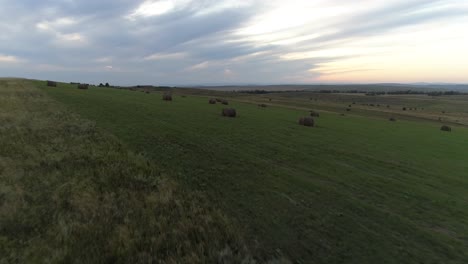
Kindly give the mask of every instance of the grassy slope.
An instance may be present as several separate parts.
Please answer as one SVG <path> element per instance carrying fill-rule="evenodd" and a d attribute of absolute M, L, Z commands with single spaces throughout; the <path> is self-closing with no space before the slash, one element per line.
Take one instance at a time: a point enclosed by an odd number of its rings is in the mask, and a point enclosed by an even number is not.
<path fill-rule="evenodd" d="M 160 175 L 160 169 L 142 157 L 129 152 L 117 139 L 97 129 L 94 122 L 84 120 L 66 110 L 28 82 L 17 80 L 0 80 L 0 263 L 151 263 L 204 263 L 224 260 L 237 262 L 249 258 L 236 229 L 199 194 L 183 192 L 174 182 Z"/>
<path fill-rule="evenodd" d="M 345 117 L 324 113 L 318 120 L 318 127 L 312 129 L 298 126 L 295 120 L 306 112 L 275 107 L 261 109 L 254 105 L 231 102 L 241 117 L 229 120 L 220 116 L 221 105 L 208 105 L 207 99 L 198 97 L 176 98 L 173 103 L 163 102 L 159 94 L 93 88 L 87 91 L 63 88 L 44 88 L 49 94 L 116 135 L 134 149 L 163 165 L 162 169 L 175 175 L 190 188 L 205 191 L 210 198 L 246 227 L 251 236 L 250 243 L 265 254 L 281 251 L 298 262 L 315 263 L 464 263 L 468 258 L 468 214 L 466 197 L 468 162 L 467 148 L 468 129 L 458 127 L 451 133 L 440 132 L 437 124 L 401 121 L 393 123 L 386 120 L 349 115 Z"/>

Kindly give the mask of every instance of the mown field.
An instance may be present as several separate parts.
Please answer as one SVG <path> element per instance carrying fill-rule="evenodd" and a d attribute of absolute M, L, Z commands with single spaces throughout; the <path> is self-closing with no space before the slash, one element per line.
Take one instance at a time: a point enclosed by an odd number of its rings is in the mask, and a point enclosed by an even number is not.
<path fill-rule="evenodd" d="M 34 86 L 31 82 L 17 79 L 1 79 L 0 84 L 0 263 L 217 263 L 254 263 L 254 256 L 250 254 L 237 228 L 200 192 L 188 192 L 163 173 L 159 164 L 127 149 L 119 139 L 97 127 L 95 122 L 78 116 Z"/>
<path fill-rule="evenodd" d="M 239 233 L 246 238 L 249 249 L 262 257 L 284 255 L 296 263 L 466 263 L 468 259 L 468 153 L 468 128 L 454 125 L 451 133 L 440 131 L 440 121 L 402 113 L 396 122 L 388 122 L 388 117 L 396 114 L 379 111 L 352 110 L 341 116 L 346 101 L 320 105 L 310 98 L 275 95 L 269 107 L 260 108 L 255 103 L 269 100 L 266 96 L 233 96 L 229 106 L 237 109 L 238 118 L 226 118 L 221 116 L 222 105 L 208 105 L 209 92 L 175 91 L 174 102 L 161 101 L 161 92 L 145 93 L 134 91 L 92 87 L 88 90 L 79 90 L 70 85 L 60 84 L 58 88 L 46 87 L 44 82 L 34 82 L 36 86 L 80 116 L 96 122 L 97 127 L 117 137 L 126 147 L 158 166 L 162 174 L 175 181 L 187 192 L 202 192 L 213 207 L 222 210 L 240 229 Z M 305 115 L 310 108 L 322 110 L 315 129 L 297 125 L 298 118 Z M 405 99 L 394 103 L 399 106 L 406 104 Z M 218 97 L 224 93 L 214 92 Z M 443 100 L 434 104 L 445 104 Z"/>

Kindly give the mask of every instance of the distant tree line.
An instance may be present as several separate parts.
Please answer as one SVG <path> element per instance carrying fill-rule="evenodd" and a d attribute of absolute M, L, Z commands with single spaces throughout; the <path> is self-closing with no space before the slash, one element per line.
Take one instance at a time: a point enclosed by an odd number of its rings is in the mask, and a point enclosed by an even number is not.
<path fill-rule="evenodd" d="M 451 95 L 458 95 L 465 94 L 467 93 L 463 93 L 456 91 L 448 91 L 442 92 L 438 91 L 440 92 L 429 92 L 428 95 L 430 96 L 434 96 Z"/>
<path fill-rule="evenodd" d="M 239 90 L 241 91 L 236 91 L 240 93 L 255 94 L 265 94 L 272 93 L 275 91 L 259 90 Z"/>
<path fill-rule="evenodd" d="M 464 95 L 468 94 L 466 93 L 455 91 L 424 91 L 408 90 L 386 91 L 375 91 L 371 92 L 363 90 L 324 90 L 326 89 L 320 90 L 283 90 L 279 91 L 267 90 L 261 90 L 258 89 L 254 90 L 240 90 L 234 91 L 238 93 L 255 94 L 263 94 L 276 93 L 299 92 L 321 93 L 324 94 L 345 93 L 360 94 L 364 94 L 368 96 L 389 95 L 406 95 L 411 94 L 415 95 L 415 94 L 432 96 L 453 95 Z"/>

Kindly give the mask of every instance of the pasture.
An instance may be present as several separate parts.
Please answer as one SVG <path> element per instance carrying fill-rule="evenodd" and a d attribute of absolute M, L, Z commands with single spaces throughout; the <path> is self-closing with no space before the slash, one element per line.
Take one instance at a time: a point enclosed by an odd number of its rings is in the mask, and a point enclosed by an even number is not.
<path fill-rule="evenodd" d="M 209 91 L 175 89 L 172 101 L 162 101 L 163 91 L 140 92 L 127 90 L 91 87 L 87 90 L 80 90 L 69 84 L 60 84 L 56 87 L 46 87 L 44 82 L 36 81 L 34 85 L 81 117 L 92 121 L 107 134 L 115 136 L 125 147 L 157 166 L 162 175 L 178 183 L 185 192 L 199 192 L 206 196 L 210 205 L 226 214 L 246 240 L 249 249 L 264 260 L 269 256 L 285 256 L 296 263 L 465 263 L 468 259 L 468 153 L 468 130 L 465 126 L 467 104 L 458 98 L 369 97 L 354 95 L 348 97 L 328 95 L 315 98 L 309 94 L 288 93 L 261 95 L 246 95 Z M 208 104 L 209 98 L 221 96 L 229 100 L 229 107 L 237 109 L 237 118 L 228 118 L 221 115 L 223 104 Z M 299 117 L 307 116 L 310 109 L 320 111 L 315 127 L 298 126 Z M 441 123 L 438 119 L 442 111 L 447 111 L 442 122 L 452 126 L 452 132 L 440 131 Z M 410 104 L 426 110 L 410 112 L 399 109 Z M 391 104 L 390 110 L 363 104 Z M 354 101 L 350 113 L 344 110 Z M 388 121 L 390 116 L 396 116 L 397 122 Z M 268 107 L 258 107 L 258 103 L 266 103 Z"/>
<path fill-rule="evenodd" d="M 199 192 L 188 192 L 162 173 L 158 164 L 128 150 L 119 139 L 97 127 L 95 122 L 80 117 L 52 99 L 28 81 L 17 79 L 1 79 L 0 84 L 0 263 L 211 263 L 215 262 L 236 263 L 253 260 L 247 249 L 238 229 Z"/>

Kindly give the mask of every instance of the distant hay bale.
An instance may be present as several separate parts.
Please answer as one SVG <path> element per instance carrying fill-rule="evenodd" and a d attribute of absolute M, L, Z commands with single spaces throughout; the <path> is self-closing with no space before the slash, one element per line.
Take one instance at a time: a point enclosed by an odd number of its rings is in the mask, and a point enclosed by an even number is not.
<path fill-rule="evenodd" d="M 352 110 L 349 108 L 346 109 L 347 113 L 348 112 Z"/>
<path fill-rule="evenodd" d="M 210 99 L 209 100 L 209 104 L 216 104 L 217 100 L 216 102 L 216 99 L 212 98 Z"/>
<path fill-rule="evenodd" d="M 166 101 L 172 101 L 172 95 L 169 93 L 164 93 L 162 97 L 163 100 Z"/>
<path fill-rule="evenodd" d="M 353 106 L 351 104 L 347 106 L 350 108 Z"/>
<path fill-rule="evenodd" d="M 258 106 L 264 108 L 268 106 L 265 104 L 259 104 Z"/>
<path fill-rule="evenodd" d="M 448 125 L 443 125 L 440 130 L 443 131 L 451 132 L 451 127 L 447 126 Z"/>
<path fill-rule="evenodd" d="M 313 111 L 315 110 L 310 110 L 310 116 L 315 117 L 320 117 L 320 116 L 319 112 Z"/>
<path fill-rule="evenodd" d="M 47 81 L 47 86 L 52 87 L 57 87 L 57 83 L 53 81 Z"/>
<path fill-rule="evenodd" d="M 390 116 L 389 121 L 395 122 L 396 120 L 396 118 L 392 117 L 391 118 Z"/>
<path fill-rule="evenodd" d="M 299 125 L 305 126 L 312 127 L 315 125 L 314 119 L 311 117 L 301 117 L 299 120 Z"/>
<path fill-rule="evenodd" d="M 78 86 L 78 90 L 79 89 L 85 90 L 89 88 L 89 84 L 79 84 Z"/>
<path fill-rule="evenodd" d="M 405 111 L 406 111 L 406 107 L 403 107 L 402 110 Z"/>
<path fill-rule="evenodd" d="M 223 105 L 227 105 L 230 103 L 228 101 L 223 99 L 221 102 Z"/>
<path fill-rule="evenodd" d="M 223 108 L 222 111 L 222 116 L 229 117 L 236 117 L 236 110 L 232 108 Z"/>
<path fill-rule="evenodd" d="M 269 99 L 270 103 L 272 100 L 270 97 Z"/>

